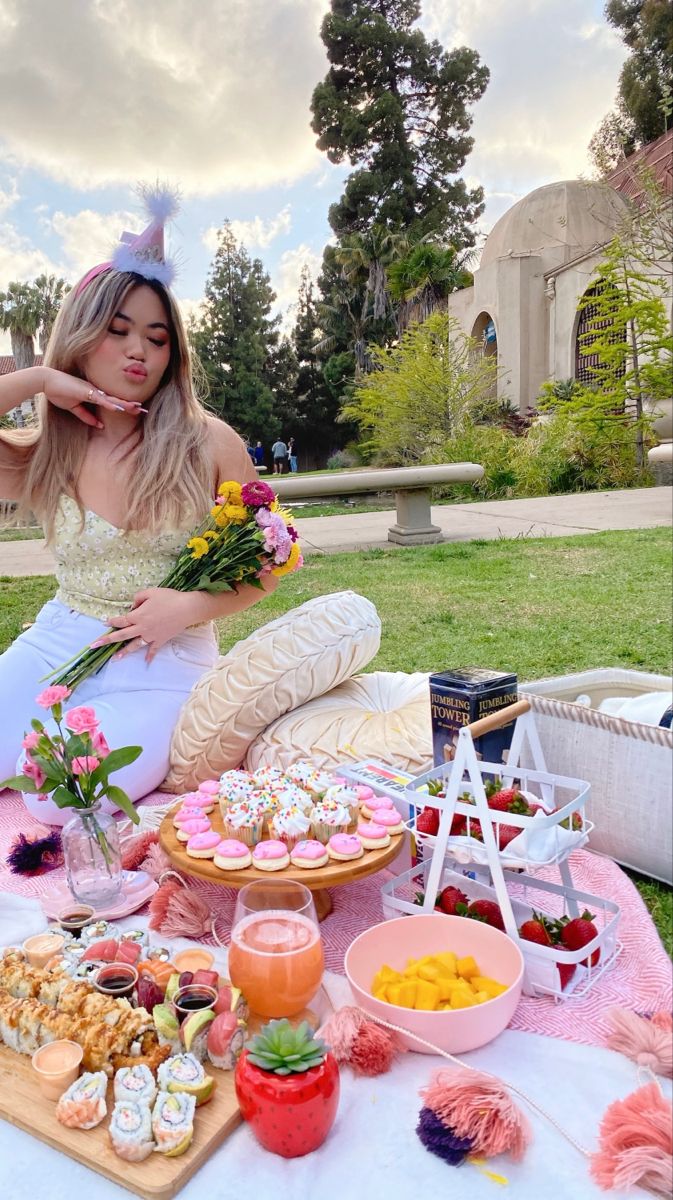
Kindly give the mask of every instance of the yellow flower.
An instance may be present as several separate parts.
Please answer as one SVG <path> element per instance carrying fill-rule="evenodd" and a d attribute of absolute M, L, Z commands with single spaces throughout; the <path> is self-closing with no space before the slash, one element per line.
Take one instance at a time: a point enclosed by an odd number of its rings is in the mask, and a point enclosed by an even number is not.
<path fill-rule="evenodd" d="M 248 514 L 247 508 L 243 505 L 230 502 L 225 505 L 224 509 L 224 513 L 228 520 L 235 524 L 242 524 L 247 520 Z"/>
<path fill-rule="evenodd" d="M 274 567 L 271 573 L 275 576 L 283 576 L 294 571 L 296 567 L 301 554 L 300 546 L 298 542 L 294 542 L 291 549 L 290 554 L 287 560 L 284 564 Z"/>
<path fill-rule="evenodd" d="M 190 539 L 187 543 L 187 548 L 192 549 L 192 559 L 199 559 L 208 553 L 209 549 L 209 542 L 203 537 L 197 536 Z"/>
<path fill-rule="evenodd" d="M 225 528 L 229 523 L 229 519 L 225 514 L 224 505 L 216 505 L 210 510 L 210 514 L 219 528 Z"/>
<path fill-rule="evenodd" d="M 275 500 L 270 506 L 270 511 L 276 513 L 281 516 L 286 525 L 291 524 L 293 520 L 293 516 L 290 510 L 282 507 L 279 501 Z"/>
<path fill-rule="evenodd" d="M 201 536 L 206 539 L 209 540 L 217 539 L 219 537 L 219 533 L 214 530 L 205 530 Z"/>
<path fill-rule="evenodd" d="M 240 484 L 235 481 L 227 481 L 220 484 L 218 488 L 218 497 L 220 497 L 222 504 L 229 504 L 240 505 L 242 489 Z"/>

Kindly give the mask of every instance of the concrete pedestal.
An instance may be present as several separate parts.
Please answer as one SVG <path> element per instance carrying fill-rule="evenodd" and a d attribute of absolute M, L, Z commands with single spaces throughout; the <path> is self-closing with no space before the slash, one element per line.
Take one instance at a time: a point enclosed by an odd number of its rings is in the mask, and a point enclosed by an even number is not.
<path fill-rule="evenodd" d="M 648 452 L 648 462 L 653 472 L 657 486 L 673 486 L 673 441 L 668 440 L 661 443 Z"/>
<path fill-rule="evenodd" d="M 415 545 L 439 543 L 445 540 L 442 530 L 431 522 L 430 490 L 423 488 L 395 492 L 397 522 L 388 530 L 388 540 L 399 545 Z"/>

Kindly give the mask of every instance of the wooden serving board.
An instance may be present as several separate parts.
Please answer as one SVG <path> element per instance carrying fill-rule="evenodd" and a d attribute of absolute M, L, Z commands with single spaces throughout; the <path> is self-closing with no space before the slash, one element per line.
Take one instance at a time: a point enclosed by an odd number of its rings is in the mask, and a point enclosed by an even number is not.
<path fill-rule="evenodd" d="M 215 1078 L 216 1086 L 211 1101 L 195 1109 L 194 1138 L 189 1149 L 181 1157 L 171 1158 L 156 1152 L 140 1163 L 127 1162 L 116 1155 L 109 1140 L 107 1129 L 114 1102 L 111 1082 L 108 1089 L 108 1115 L 98 1127 L 90 1130 L 69 1129 L 58 1122 L 55 1115 L 56 1104 L 42 1095 L 32 1068 L 30 1056 L 17 1053 L 0 1044 L 0 1117 L 123 1187 L 148 1200 L 171 1200 L 178 1193 L 242 1120 L 234 1089 L 234 1073 L 217 1070 L 205 1064 L 207 1072 Z"/>

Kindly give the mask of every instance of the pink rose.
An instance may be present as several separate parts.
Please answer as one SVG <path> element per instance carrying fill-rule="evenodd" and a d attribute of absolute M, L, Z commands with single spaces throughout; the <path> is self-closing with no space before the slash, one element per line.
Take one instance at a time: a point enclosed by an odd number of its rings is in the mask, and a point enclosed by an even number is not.
<path fill-rule="evenodd" d="M 79 756 L 72 759 L 72 769 L 74 774 L 78 775 L 91 773 L 99 766 L 99 759 L 94 756 Z"/>
<path fill-rule="evenodd" d="M 25 735 L 22 741 L 22 747 L 29 751 L 36 748 L 41 735 L 35 731 L 31 731 Z"/>
<path fill-rule="evenodd" d="M 42 787 L 47 777 L 46 774 L 41 767 L 27 757 L 23 767 L 23 774 L 34 781 L 38 788 Z"/>
<path fill-rule="evenodd" d="M 101 759 L 107 756 L 110 752 L 110 748 L 103 733 L 99 731 L 94 734 L 92 738 L 92 749 L 98 756 Z"/>
<path fill-rule="evenodd" d="M 99 722 L 94 709 L 88 706 L 81 706 L 70 709 L 65 715 L 64 723 L 69 730 L 74 733 L 79 734 L 89 733 L 93 735 L 97 731 Z"/>
<path fill-rule="evenodd" d="M 43 690 L 36 698 L 36 703 L 45 709 L 50 708 L 57 704 L 62 702 L 69 697 L 71 693 L 70 689 L 62 685 L 52 685 Z"/>

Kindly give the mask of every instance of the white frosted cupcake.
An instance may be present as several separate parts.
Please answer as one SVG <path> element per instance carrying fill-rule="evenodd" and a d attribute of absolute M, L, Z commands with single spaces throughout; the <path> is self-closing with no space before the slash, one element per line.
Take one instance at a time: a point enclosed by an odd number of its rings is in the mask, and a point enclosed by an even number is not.
<path fill-rule="evenodd" d="M 334 802 L 342 805 L 348 808 L 350 815 L 351 823 L 355 822 L 359 819 L 360 811 L 359 799 L 355 790 L 343 784 L 334 784 L 325 793 L 323 797 L 323 803 Z"/>
<path fill-rule="evenodd" d="M 313 798 L 315 803 L 323 797 L 325 793 L 334 783 L 333 777 L 329 773 L 322 771 L 315 771 L 305 786 Z"/>
<path fill-rule="evenodd" d="M 229 806 L 224 817 L 225 834 L 227 838 L 239 839 L 251 847 L 255 845 L 262 839 L 265 814 L 264 808 L 249 800 Z"/>
<path fill-rule="evenodd" d="M 251 773 L 255 785 L 258 789 L 271 790 L 280 787 L 284 781 L 284 773 L 280 769 L 271 767 L 261 767 Z"/>
<path fill-rule="evenodd" d="M 310 816 L 315 838 L 325 844 L 333 834 L 346 832 L 351 824 L 350 812 L 344 805 L 331 802 L 321 802 L 313 806 Z"/>
<path fill-rule="evenodd" d="M 314 801 L 308 791 L 292 782 L 286 779 L 278 789 L 274 789 L 274 795 L 278 798 L 280 808 L 293 807 L 297 807 L 303 812 L 308 814 L 313 806 Z"/>
<path fill-rule="evenodd" d="M 278 809 L 270 821 L 270 834 L 272 838 L 284 842 L 288 850 L 292 850 L 298 841 L 307 838 L 311 829 L 311 819 L 297 805 Z"/>
<path fill-rule="evenodd" d="M 227 808 L 231 805 L 247 799 L 255 789 L 255 785 L 249 772 L 238 770 L 231 770 L 223 773 L 219 780 L 219 797 L 220 809 L 224 817 Z"/>
<path fill-rule="evenodd" d="M 286 768 L 285 775 L 287 779 L 301 788 L 306 789 L 310 780 L 315 774 L 315 768 L 309 760 L 305 759 L 299 759 Z"/>

